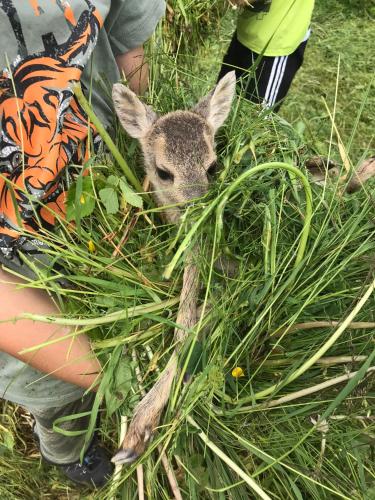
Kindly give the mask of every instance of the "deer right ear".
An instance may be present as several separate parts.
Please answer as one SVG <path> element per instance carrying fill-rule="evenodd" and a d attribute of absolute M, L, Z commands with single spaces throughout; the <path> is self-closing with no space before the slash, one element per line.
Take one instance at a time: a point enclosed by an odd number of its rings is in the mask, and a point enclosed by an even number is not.
<path fill-rule="evenodd" d="M 112 96 L 115 110 L 124 129 L 131 137 L 140 139 L 146 136 L 153 124 L 157 118 L 157 114 L 152 109 L 152 108 L 142 103 L 135 93 L 120 83 L 117 83 L 113 85 Z"/>
<path fill-rule="evenodd" d="M 192 110 L 205 118 L 215 133 L 224 122 L 229 114 L 232 102 L 235 92 L 236 80 L 235 71 L 231 71 L 221 78 L 214 89 L 206 96 L 198 102 L 198 103 Z"/>

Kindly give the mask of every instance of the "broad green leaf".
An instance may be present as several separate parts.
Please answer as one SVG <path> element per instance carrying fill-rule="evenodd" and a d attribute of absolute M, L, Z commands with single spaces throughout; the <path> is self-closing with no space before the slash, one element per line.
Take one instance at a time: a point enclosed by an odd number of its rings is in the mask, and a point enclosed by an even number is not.
<path fill-rule="evenodd" d="M 141 197 L 132 190 L 123 178 L 121 178 L 119 182 L 120 187 L 124 198 L 127 203 L 138 208 L 142 208 L 143 205 L 143 201 Z"/>
<path fill-rule="evenodd" d="M 119 182 L 119 178 L 117 176 L 111 175 L 106 179 L 106 183 L 110 186 L 116 187 L 117 186 Z"/>
<path fill-rule="evenodd" d="M 115 214 L 118 212 L 119 208 L 119 204 L 117 194 L 114 188 L 110 187 L 106 188 L 104 188 L 99 191 L 99 195 L 101 200 L 103 203 L 108 214 Z"/>
<path fill-rule="evenodd" d="M 133 378 L 133 363 L 129 360 L 123 357 L 121 357 L 113 373 L 113 381 L 107 388 L 105 392 L 106 408 L 108 416 L 111 416 L 125 401 L 131 390 Z"/>

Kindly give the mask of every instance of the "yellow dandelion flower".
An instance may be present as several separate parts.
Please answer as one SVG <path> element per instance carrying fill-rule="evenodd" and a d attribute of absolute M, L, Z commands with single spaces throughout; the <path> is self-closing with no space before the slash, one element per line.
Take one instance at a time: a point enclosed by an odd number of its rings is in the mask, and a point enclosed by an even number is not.
<path fill-rule="evenodd" d="M 88 249 L 90 253 L 94 253 L 96 250 L 95 244 L 94 244 L 92 240 L 89 240 L 88 243 Z"/>
<path fill-rule="evenodd" d="M 81 194 L 80 198 L 80 202 L 81 204 L 85 204 L 85 198 L 83 194 Z"/>
<path fill-rule="evenodd" d="M 231 373 L 233 377 L 237 379 L 238 378 L 243 377 L 245 376 L 244 371 L 241 367 L 235 367 L 232 371 Z"/>

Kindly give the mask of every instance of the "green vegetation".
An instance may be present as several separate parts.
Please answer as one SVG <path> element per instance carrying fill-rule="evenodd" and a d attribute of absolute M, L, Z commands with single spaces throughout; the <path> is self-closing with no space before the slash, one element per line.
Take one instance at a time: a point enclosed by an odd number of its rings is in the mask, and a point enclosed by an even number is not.
<path fill-rule="evenodd" d="M 103 363 L 105 375 L 101 393 L 107 409 L 102 415 L 102 436 L 113 451 L 117 446 L 121 414 L 129 417 L 142 392 L 135 373 L 138 365 L 142 374 L 142 388 L 149 389 L 170 355 L 183 263 L 179 258 L 169 280 L 162 280 L 163 271 L 177 253 L 184 237 L 206 248 L 200 262 L 202 281 L 202 302 L 207 308 L 198 329 L 199 340 L 192 352 L 197 370 L 190 384 L 176 388 L 155 439 L 141 460 L 148 499 L 171 499 L 170 486 L 156 447 L 160 444 L 166 452 L 184 499 L 255 499 L 254 484 L 272 499 L 371 499 L 375 497 L 374 438 L 374 387 L 373 380 L 375 304 L 373 263 L 375 251 L 373 181 L 355 195 L 343 194 L 334 182 L 325 189 L 311 184 L 313 215 L 310 228 L 306 225 L 309 199 L 298 176 L 276 164 L 238 181 L 247 168 L 277 162 L 301 166 L 315 153 L 332 156 L 345 167 L 356 166 L 363 158 L 374 154 L 374 133 L 370 125 L 374 107 L 373 6 L 364 2 L 329 2 L 318 1 L 305 63 L 279 116 L 267 115 L 240 97 L 217 139 L 221 171 L 208 196 L 191 208 L 177 236 L 175 227 L 163 226 L 157 211 L 145 198 L 143 211 L 125 204 L 129 192 L 123 188 L 123 173 L 107 153 L 92 160 L 89 177 L 80 180 L 70 195 L 70 204 L 81 202 L 81 210 L 72 214 L 78 229 L 72 234 L 63 224 L 56 235 L 43 235 L 54 253 L 61 255 L 80 290 L 61 292 L 64 317 L 84 319 L 78 329 L 88 331 Z M 234 14 L 215 2 L 213 11 L 207 12 L 207 2 L 175 2 L 171 3 L 177 28 L 166 20 L 151 46 L 152 62 L 150 102 L 161 112 L 190 106 L 214 84 L 221 57 L 234 27 Z M 118 484 L 96 494 L 67 487 L 58 472 L 40 463 L 23 411 L 3 403 L 0 421 L 0 497 L 7 499 L 129 499 L 137 498 L 136 464 L 123 468 Z M 141 177 L 141 160 L 137 146 L 117 127 L 114 138 L 128 165 Z M 227 253 L 238 265 L 238 273 L 231 279 L 212 267 L 215 256 Z M 195 231 L 188 230 L 205 213 L 207 221 Z M 224 189 L 229 194 L 225 204 L 214 205 Z M 296 259 L 304 228 L 308 239 Z M 233 368 L 242 368 L 243 377 L 232 376 Z M 42 278 L 32 286 L 46 287 Z M 123 317 L 136 306 L 136 314 Z M 338 378 L 351 373 L 353 378 Z"/>

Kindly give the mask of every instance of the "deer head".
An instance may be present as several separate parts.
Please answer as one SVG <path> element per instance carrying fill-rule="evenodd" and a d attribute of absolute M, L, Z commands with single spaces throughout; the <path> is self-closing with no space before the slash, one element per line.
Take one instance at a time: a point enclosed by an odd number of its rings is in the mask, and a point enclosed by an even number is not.
<path fill-rule="evenodd" d="M 169 222 L 177 222 L 181 214 L 181 208 L 191 200 L 203 196 L 207 191 L 210 179 L 216 168 L 216 157 L 214 139 L 215 133 L 228 116 L 235 91 L 235 72 L 233 71 L 224 76 L 210 93 L 198 102 L 196 106 L 190 110 L 172 112 L 160 117 L 150 107 L 146 105 L 130 90 L 122 84 L 115 84 L 112 93 L 115 109 L 123 128 L 130 136 L 139 139 L 144 157 L 145 170 L 150 182 L 157 204 L 166 207 L 164 212 Z"/>

